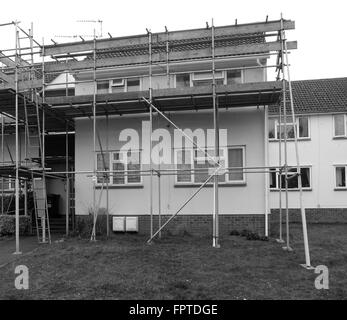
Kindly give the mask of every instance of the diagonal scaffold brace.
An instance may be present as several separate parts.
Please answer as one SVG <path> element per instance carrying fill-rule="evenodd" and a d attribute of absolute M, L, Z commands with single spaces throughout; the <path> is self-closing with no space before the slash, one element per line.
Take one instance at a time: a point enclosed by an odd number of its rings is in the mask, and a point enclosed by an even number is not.
<path fill-rule="evenodd" d="M 147 243 L 151 243 L 154 238 L 174 219 L 191 200 L 200 192 L 211 179 L 217 175 L 219 171 L 222 167 L 220 163 L 205 150 L 199 147 L 192 138 L 188 135 L 181 129 L 170 119 L 166 115 L 153 105 L 154 104 L 144 97 L 141 98 L 149 105 L 149 108 L 155 111 L 172 125 L 196 147 L 199 151 L 203 152 L 210 161 L 214 163 L 216 169 L 208 177 L 199 187 L 180 207 L 155 233 L 151 234 L 151 237 L 147 241 Z"/>

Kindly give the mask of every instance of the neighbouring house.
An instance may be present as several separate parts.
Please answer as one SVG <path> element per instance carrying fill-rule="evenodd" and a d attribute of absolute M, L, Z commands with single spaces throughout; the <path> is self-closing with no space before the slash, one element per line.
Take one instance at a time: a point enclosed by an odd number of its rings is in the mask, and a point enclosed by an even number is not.
<path fill-rule="evenodd" d="M 298 136 L 298 142 L 303 188 L 303 203 L 310 220 L 339 221 L 347 221 L 346 177 L 347 155 L 347 117 L 347 78 L 335 78 L 331 79 L 293 81 L 293 89 L 295 112 L 297 116 L 295 125 L 289 112 L 287 120 L 287 142 L 288 166 L 296 166 L 293 126 L 297 126 Z M 269 166 L 279 166 L 279 132 L 280 125 L 277 107 L 269 107 Z M 279 207 L 279 194 L 280 182 L 284 186 L 284 176 L 274 172 L 270 174 L 270 207 L 274 209 Z M 298 208 L 299 195 L 298 188 L 298 177 L 288 180 L 288 191 L 289 208 L 293 209 Z M 282 161 L 284 161 L 284 118 L 282 118 Z M 284 208 L 285 200 L 285 195 L 282 191 L 282 203 Z M 295 175 L 297 170 L 293 168 L 288 174 Z"/>

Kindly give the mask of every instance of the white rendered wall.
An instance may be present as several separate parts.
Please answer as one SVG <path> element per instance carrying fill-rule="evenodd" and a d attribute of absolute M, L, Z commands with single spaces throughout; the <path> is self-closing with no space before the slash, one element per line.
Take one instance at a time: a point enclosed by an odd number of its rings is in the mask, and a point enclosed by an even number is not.
<path fill-rule="evenodd" d="M 220 129 L 228 128 L 228 146 L 241 145 L 246 146 L 245 166 L 264 166 L 264 109 L 250 108 L 242 109 L 225 111 L 220 111 Z M 221 214 L 264 214 L 264 174 L 246 174 L 246 185 L 238 186 L 220 186 L 219 201 Z M 149 191 L 150 177 L 143 177 L 143 188 L 114 188 L 109 190 L 110 208 L 110 214 L 149 214 L 150 210 Z M 92 123 L 89 119 L 76 119 L 75 167 L 76 171 L 93 171 L 93 146 Z M 173 214 L 179 207 L 198 187 L 175 187 L 175 176 L 161 176 L 161 192 L 162 214 Z M 148 116 L 131 118 L 124 116 L 109 118 L 109 150 L 115 150 L 120 149 L 124 142 L 119 142 L 118 137 L 121 130 L 127 128 L 133 128 L 140 131 L 142 120 L 148 120 Z M 76 214 L 87 214 L 93 202 L 92 176 L 77 174 L 75 186 L 76 190 Z M 171 114 L 170 118 L 182 128 L 189 128 L 193 130 L 197 128 L 213 129 L 213 119 L 212 112 L 193 112 L 191 113 Z M 182 214 L 211 214 L 213 209 L 213 187 L 207 187 L 198 194 L 196 198 L 183 209 Z M 105 120 L 98 118 L 97 125 L 102 142 L 105 151 L 106 131 Z M 154 177 L 153 195 L 154 213 L 158 213 L 158 188 L 157 184 L 158 178 Z M 167 128 L 166 120 L 154 118 L 154 130 L 157 126 L 166 128 L 172 131 L 173 127 Z M 106 207 L 106 192 L 102 191 L 101 207 Z M 97 201 L 101 190 L 97 189 L 96 195 Z M 147 165 L 142 169 L 148 169 Z"/>
<path fill-rule="evenodd" d="M 347 164 L 347 139 L 333 139 L 333 116 L 328 114 L 322 115 L 313 115 L 309 117 L 310 127 L 310 133 L 311 139 L 298 142 L 300 161 L 301 165 L 305 165 L 312 166 L 311 177 L 312 190 L 303 192 L 304 207 L 309 208 L 347 208 L 347 191 L 335 191 L 335 171 L 334 164 Z M 269 142 L 269 159 L 270 165 L 278 166 L 278 161 L 279 147 L 277 142 Z M 299 191 L 289 191 L 289 208 L 299 208 Z M 288 165 L 292 166 L 296 164 L 294 142 L 288 142 Z M 278 198 L 279 196 L 277 191 L 270 191 L 270 208 L 278 208 Z M 284 194 L 283 192 L 282 204 L 284 204 Z M 284 149 L 282 144 L 282 151 Z"/>

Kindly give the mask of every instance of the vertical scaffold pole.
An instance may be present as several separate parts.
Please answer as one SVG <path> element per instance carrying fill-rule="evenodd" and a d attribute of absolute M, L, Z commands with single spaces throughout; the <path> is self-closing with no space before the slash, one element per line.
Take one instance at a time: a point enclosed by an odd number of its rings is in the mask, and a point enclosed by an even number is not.
<path fill-rule="evenodd" d="M 69 169 L 69 144 L 68 127 L 68 123 L 66 122 L 65 142 L 65 161 L 66 181 L 66 229 L 66 237 L 68 237 L 69 233 L 69 221 L 70 201 L 70 188 Z"/>
<path fill-rule="evenodd" d="M 303 201 L 302 180 L 301 169 L 300 165 L 298 145 L 298 141 L 297 136 L 298 138 L 297 126 L 294 125 L 294 136 L 296 160 L 296 164 L 298 176 L 299 199 L 300 203 L 300 209 L 302 221 L 303 235 L 305 255 L 305 262 L 302 266 L 308 269 L 315 269 L 311 265 L 309 247 L 308 239 L 307 226 L 305 210 L 303 206 Z M 292 87 L 289 68 L 289 63 L 287 45 L 286 40 L 284 40 L 285 53 L 286 63 L 286 68 L 288 80 L 289 94 L 291 109 L 292 121 L 295 125 L 295 112 L 293 100 Z"/>
<path fill-rule="evenodd" d="M 93 223 L 93 228 L 91 238 L 92 242 L 96 240 L 96 224 L 97 214 L 96 209 L 97 211 L 96 204 L 96 184 L 97 180 L 96 169 L 97 171 L 96 164 L 96 92 L 97 88 L 96 79 L 96 41 L 95 30 L 94 28 L 93 47 Z"/>
<path fill-rule="evenodd" d="M 153 233 L 153 175 L 152 154 L 152 148 L 153 138 L 152 134 L 153 128 L 153 112 L 151 104 L 152 104 L 152 50 L 152 35 L 151 31 L 148 32 L 149 50 L 149 99 L 150 103 L 149 106 L 150 128 L 150 146 L 149 155 L 150 177 L 150 236 L 152 239 Z"/>
<path fill-rule="evenodd" d="M 282 124 L 281 126 L 282 120 L 282 106 L 286 104 L 283 98 L 283 105 L 281 102 L 279 105 L 279 138 L 278 136 L 279 142 L 279 174 L 278 176 L 276 171 L 276 181 L 279 185 L 279 237 L 277 240 L 278 243 L 284 243 L 283 237 L 282 222 L 282 218 L 283 214 L 282 209 Z M 279 37 L 279 39 L 281 43 L 281 50 L 283 49 L 282 34 L 282 30 L 280 30 Z M 280 53 L 281 57 L 281 64 L 280 68 L 283 69 L 282 53 Z M 283 94 L 282 97 L 284 98 Z M 278 76 L 279 78 L 279 73 Z M 277 178 L 279 177 L 280 179 Z"/>
<path fill-rule="evenodd" d="M 3 114 L 2 116 L 1 114 L 1 152 L 2 156 L 1 161 L 2 161 L 2 165 L 4 165 L 4 132 L 5 134 L 4 127 L 5 123 Z M 1 192 L 1 213 L 3 216 L 4 212 L 4 179 L 2 175 L 1 180 L 1 187 L 2 185 Z"/>
<path fill-rule="evenodd" d="M 285 44 L 284 34 L 283 19 L 281 16 L 281 64 L 283 91 L 283 106 L 284 128 L 284 160 L 285 182 L 285 202 L 286 224 L 286 245 L 283 249 L 288 251 L 292 251 L 292 248 L 290 247 L 289 212 L 288 185 L 288 160 L 287 133 L 288 135 L 287 128 L 287 105 L 286 101 L 287 97 L 286 92 L 287 88 L 286 87 L 286 81 L 284 69 L 284 42 Z M 281 176 L 280 183 L 282 183 L 282 174 Z"/>
<path fill-rule="evenodd" d="M 268 237 L 269 233 L 269 225 L 268 221 L 269 207 L 269 200 L 268 196 L 269 184 L 269 173 L 265 172 L 264 176 L 265 192 L 264 191 L 265 199 L 265 236 Z M 267 106 L 264 106 L 264 158 L 264 164 L 267 168 L 268 166 L 268 115 L 268 111 Z"/>
<path fill-rule="evenodd" d="M 220 162 L 219 157 L 219 127 L 218 110 L 218 106 L 216 102 L 216 91 L 215 68 L 215 32 L 213 18 L 212 20 L 212 25 L 211 29 L 212 35 L 212 47 L 211 45 L 212 53 L 212 87 L 213 111 L 214 133 L 215 137 L 214 146 L 214 153 L 216 161 L 216 167 L 218 167 Z M 216 174 L 214 177 L 214 194 L 213 201 L 214 205 L 213 212 L 213 248 L 220 248 L 219 239 L 219 197 L 218 182 L 219 176 Z"/>
<path fill-rule="evenodd" d="M 277 171 L 276 174 L 276 178 L 277 180 L 276 183 L 279 183 L 279 239 L 277 239 L 278 244 L 279 243 L 284 243 L 283 237 L 282 224 L 282 185 L 281 180 L 282 179 L 278 179 L 278 176 L 281 178 L 282 174 L 282 136 L 282 128 L 281 124 L 282 118 L 282 105 L 280 102 L 279 107 L 279 171 L 280 169 L 279 175 L 277 175 Z"/>
<path fill-rule="evenodd" d="M 106 224 L 107 232 L 107 236 L 108 238 L 110 234 L 110 230 L 109 211 L 109 183 L 110 175 L 111 174 L 107 173 L 106 178 L 106 217 L 107 219 Z M 109 146 L 109 117 L 107 112 L 106 117 L 106 153 L 109 160 L 109 165 L 110 163 Z M 110 170 L 110 164 L 109 166 L 108 171 Z"/>
<path fill-rule="evenodd" d="M 19 36 L 18 27 L 18 23 L 16 20 L 15 25 L 15 170 L 15 176 L 16 174 L 15 183 L 15 227 L 16 245 L 16 249 L 15 254 L 21 254 L 20 250 L 19 237 L 19 135 L 18 120 L 19 115 L 18 111 L 18 98 L 19 100 L 18 92 L 19 88 L 18 83 L 18 40 Z"/>
<path fill-rule="evenodd" d="M 165 28 L 166 30 L 166 66 L 167 82 L 167 87 L 170 88 L 170 80 L 169 63 L 169 33 L 167 28 Z"/>

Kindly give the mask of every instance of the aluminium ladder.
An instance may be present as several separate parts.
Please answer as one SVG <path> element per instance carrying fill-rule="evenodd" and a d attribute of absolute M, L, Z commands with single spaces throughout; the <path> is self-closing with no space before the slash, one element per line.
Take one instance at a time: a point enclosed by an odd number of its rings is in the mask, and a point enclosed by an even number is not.
<path fill-rule="evenodd" d="M 34 93 L 35 107 L 31 106 L 28 108 L 26 103 L 24 103 L 24 107 L 26 123 L 27 149 L 27 156 L 26 160 L 27 164 L 31 166 L 33 170 L 31 175 L 32 177 L 32 186 L 34 205 L 34 210 L 36 225 L 37 235 L 39 243 L 50 243 L 51 239 L 49 219 L 47 198 L 46 181 L 44 171 L 42 171 L 42 177 L 38 178 L 34 178 L 34 169 L 40 169 L 44 167 L 43 150 L 43 145 L 40 121 L 40 116 L 39 107 L 37 99 L 37 93 L 35 90 Z"/>

